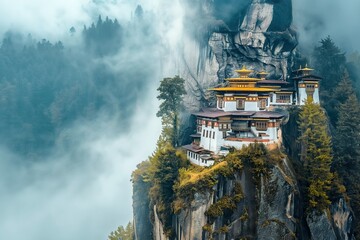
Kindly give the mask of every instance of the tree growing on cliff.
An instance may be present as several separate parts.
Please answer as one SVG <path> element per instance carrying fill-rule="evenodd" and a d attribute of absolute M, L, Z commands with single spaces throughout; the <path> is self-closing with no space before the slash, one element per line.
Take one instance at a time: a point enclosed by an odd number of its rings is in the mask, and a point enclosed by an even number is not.
<path fill-rule="evenodd" d="M 342 176 L 346 176 L 350 171 L 360 169 L 360 109 L 359 102 L 355 94 L 351 94 L 348 98 L 343 104 L 340 104 L 339 111 L 339 118 L 337 124 L 337 128 L 335 134 L 334 143 L 334 148 L 335 152 L 337 169 Z"/>
<path fill-rule="evenodd" d="M 346 60 L 345 54 L 336 45 L 333 41 L 330 36 L 329 36 L 324 39 L 321 39 L 319 46 L 315 47 L 313 56 L 315 61 L 314 63 L 316 71 L 322 76 L 324 80 L 321 84 L 322 90 L 331 91 L 337 86 L 337 84 L 341 78 L 345 68 Z"/>
<path fill-rule="evenodd" d="M 301 153 L 301 158 L 304 164 L 307 181 L 307 193 L 309 201 L 309 206 L 320 211 L 326 209 L 330 205 L 329 194 L 333 177 L 333 175 L 330 169 L 332 160 L 331 149 L 331 139 L 328 133 L 328 123 L 324 112 L 319 105 L 308 100 L 305 105 L 301 110 L 299 118 L 299 125 L 301 134 L 299 140 L 302 146 Z"/>
<path fill-rule="evenodd" d="M 109 237 L 108 235 L 108 240 L 120 240 L 118 239 L 125 240 L 133 240 L 134 238 L 134 227 L 132 223 L 130 221 L 125 228 L 123 226 L 119 226 L 117 230 L 110 233 Z"/>
<path fill-rule="evenodd" d="M 162 80 L 158 89 L 159 93 L 160 94 L 156 97 L 160 100 L 162 100 L 159 111 L 157 112 L 157 116 L 162 118 L 163 126 L 164 127 L 163 132 L 169 136 L 171 142 L 173 147 L 177 147 L 179 139 L 178 140 L 179 124 L 179 113 L 181 110 L 183 105 L 182 98 L 186 93 L 184 86 L 185 80 L 179 77 L 180 76 L 176 76 L 172 78 L 165 78 Z M 167 129 L 172 129 L 168 132 Z"/>
<path fill-rule="evenodd" d="M 360 182 L 359 178 L 360 162 L 360 107 L 359 102 L 355 94 L 353 92 L 344 103 L 340 104 L 339 109 L 337 126 L 334 137 L 334 151 L 335 155 L 333 167 L 339 174 L 341 178 L 342 178 L 347 189 L 347 193 L 351 200 L 351 205 L 356 216 L 359 216 L 360 212 Z M 360 224 L 357 218 L 355 220 L 355 232 L 358 237 L 360 233 Z"/>
<path fill-rule="evenodd" d="M 346 60 L 345 54 L 336 45 L 333 41 L 330 36 L 320 41 L 320 46 L 315 47 L 313 55 L 314 61 L 314 66 L 319 75 L 324 79 L 321 83 L 321 88 L 320 95 L 323 106 L 326 110 L 329 116 L 331 123 L 334 124 L 336 123 L 336 100 L 334 97 L 334 91 L 339 82 L 342 78 L 345 70 Z"/>
<path fill-rule="evenodd" d="M 164 227 L 165 234 L 172 239 L 171 237 L 173 233 L 172 228 L 172 215 L 173 213 L 172 204 L 175 198 L 174 185 L 178 178 L 179 174 L 179 169 L 185 166 L 186 158 L 181 153 L 169 145 L 163 148 L 159 148 L 155 153 L 150 159 L 151 166 L 150 170 L 151 174 L 150 178 L 152 185 L 150 192 L 150 197 L 153 204 L 156 205 L 156 212 L 158 216 Z"/>

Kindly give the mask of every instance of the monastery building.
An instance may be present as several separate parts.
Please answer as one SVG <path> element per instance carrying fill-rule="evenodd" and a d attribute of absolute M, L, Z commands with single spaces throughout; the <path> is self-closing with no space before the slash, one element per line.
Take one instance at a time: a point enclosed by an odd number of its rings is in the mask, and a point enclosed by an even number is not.
<path fill-rule="evenodd" d="M 246 69 L 245 66 L 240 70 L 236 70 L 238 77 L 225 79 L 227 84 L 222 87 L 218 87 L 209 89 L 216 94 L 217 99 L 216 108 L 203 109 L 199 112 L 193 113 L 197 120 L 196 134 L 190 135 L 193 139 L 193 143 L 182 147 L 186 150 L 188 159 L 193 163 L 202 166 L 211 166 L 218 155 L 227 155 L 229 147 L 241 148 L 251 143 L 278 144 L 281 142 L 281 124 L 285 116 L 284 111 L 277 111 L 293 105 L 304 105 L 306 100 L 310 97 L 315 103 L 319 103 L 319 82 L 321 78 L 311 74 L 313 69 L 306 67 L 293 72 L 295 76 L 291 83 L 284 80 L 270 80 L 265 78 L 269 75 L 265 72 L 256 73 L 252 70 Z"/>

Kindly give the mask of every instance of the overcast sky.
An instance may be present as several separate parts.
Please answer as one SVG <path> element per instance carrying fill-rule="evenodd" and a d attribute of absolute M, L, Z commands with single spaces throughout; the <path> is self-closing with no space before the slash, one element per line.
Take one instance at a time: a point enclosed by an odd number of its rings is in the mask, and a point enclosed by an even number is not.
<path fill-rule="evenodd" d="M 90 240 L 105 239 L 110 231 L 115 230 L 117 226 L 131 220 L 131 190 L 130 175 L 136 164 L 145 159 L 153 151 L 160 129 L 160 121 L 154 116 L 157 110 L 156 89 L 158 82 L 153 83 L 143 100 L 148 106 L 137 106 L 137 111 L 133 117 L 133 125 L 129 126 L 130 134 L 124 135 L 116 128 L 110 115 L 93 122 L 82 122 L 64 130 L 64 134 L 71 133 L 74 139 L 78 139 L 79 145 L 69 151 L 54 150 L 52 158 L 45 164 L 18 165 L 16 153 L 11 153 L 0 147 L 0 239 L 13 240 L 27 239 L 32 240 Z M 80 32 L 84 24 L 89 25 L 100 13 L 104 16 L 115 17 L 121 22 L 129 21 L 137 4 L 141 3 L 145 10 L 153 10 L 158 17 L 159 30 L 164 42 L 175 45 L 176 40 L 181 38 L 181 17 L 185 10 L 180 8 L 178 1 L 158 0 L 147 1 L 119 0 L 14 0 L 8 1 L 0 0 L 0 35 L 10 30 L 30 34 L 39 39 L 46 38 L 52 40 L 68 40 L 70 27 L 75 26 Z M 360 0 L 294 0 L 294 14 L 295 26 L 299 32 L 301 45 L 309 49 L 321 38 L 331 35 L 339 46 L 348 52 L 359 48 Z M 154 74 L 154 78 L 161 79 L 160 75 Z M 83 159 L 80 161 L 71 161 L 74 159 Z"/>
<path fill-rule="evenodd" d="M 357 50 L 358 52 L 360 49 L 360 45 L 359 41 L 360 35 L 360 1 L 356 0 L 293 0 L 294 14 L 294 25 L 299 33 L 299 40 L 301 45 L 311 48 L 315 44 L 322 38 L 325 38 L 328 34 L 334 39 L 335 43 L 345 51 L 349 52 Z"/>

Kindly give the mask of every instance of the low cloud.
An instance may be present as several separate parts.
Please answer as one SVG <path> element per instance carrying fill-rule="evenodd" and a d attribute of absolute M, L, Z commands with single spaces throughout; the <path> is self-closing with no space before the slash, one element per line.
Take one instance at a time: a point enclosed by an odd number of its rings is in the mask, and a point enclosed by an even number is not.
<path fill-rule="evenodd" d="M 307 50 L 310 48 L 313 49 L 314 44 L 318 44 L 319 41 L 329 35 L 333 38 L 337 45 L 345 51 L 351 52 L 360 49 L 358 41 L 360 34 L 358 30 L 360 19 L 359 11 L 360 7 L 360 1 L 354 0 L 346 0 L 342 1 L 334 0 L 319 0 L 315 1 L 307 0 L 293 0 L 294 11 L 294 24 L 299 34 L 300 45 Z"/>
<path fill-rule="evenodd" d="M 0 36 L 8 31 L 18 31 L 24 34 L 31 34 L 36 38 L 45 38 L 54 41 L 64 39 L 69 36 L 69 30 L 72 26 L 81 31 L 84 25 L 89 25 L 99 15 L 108 16 L 111 18 L 116 18 L 120 21 L 126 21 L 130 19 L 131 15 L 135 8 L 135 3 L 125 0 L 78 0 L 74 1 L 70 0 L 52 0 L 48 1 L 44 0 L 14 0 L 10 2 L 4 1 L 0 1 L 0 14 L 1 18 L 0 25 Z"/>
<path fill-rule="evenodd" d="M 136 114 L 132 117 L 130 126 L 119 126 L 113 116 L 103 117 L 91 122 L 82 122 L 64 130 L 63 139 L 59 140 L 58 147 L 50 157 L 40 162 L 32 163 L 26 163 L 13 153 L 9 153 L 5 149 L 1 149 L 0 173 L 1 177 L 0 188 L 1 203 L 0 208 L 0 239 L 50 239 L 54 240 L 75 239 L 105 239 L 110 232 L 116 229 L 118 225 L 123 225 L 132 219 L 131 202 L 132 191 L 130 181 L 131 173 L 139 161 L 147 159 L 155 147 L 155 143 L 160 132 L 161 125 L 154 112 L 157 108 L 157 102 L 148 96 L 144 99 L 147 103 L 145 108 L 143 104 L 136 106 Z M 64 136 L 71 136 L 70 141 L 75 144 L 70 147 L 63 147 L 69 145 L 69 138 Z M 123 129 L 127 129 L 129 134 L 122 134 Z"/>

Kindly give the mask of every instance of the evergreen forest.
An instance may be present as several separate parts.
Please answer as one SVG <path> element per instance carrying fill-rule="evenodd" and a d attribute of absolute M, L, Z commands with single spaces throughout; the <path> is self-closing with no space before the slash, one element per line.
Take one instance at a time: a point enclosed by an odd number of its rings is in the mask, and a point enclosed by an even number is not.
<path fill-rule="evenodd" d="M 53 149 L 63 130 L 83 120 L 91 119 L 95 120 L 104 116 L 108 113 L 112 113 L 112 117 L 117 117 L 118 125 L 127 124 L 137 102 L 146 92 L 156 72 L 156 65 L 152 63 L 152 59 L 146 58 L 144 53 L 151 54 L 155 57 L 155 41 L 158 36 L 144 37 L 152 29 L 144 20 L 141 6 L 139 6 L 133 19 L 130 23 L 122 25 L 115 19 L 99 17 L 96 21 L 85 26 L 81 29 L 70 28 L 67 42 L 51 42 L 45 39 L 35 39 L 30 35 L 8 31 L 0 42 L 0 144 L 14 152 L 21 154 L 26 161 L 31 161 L 39 159 Z M 66 144 L 71 144 L 70 138 L 62 137 Z M 137 54 L 131 49 L 138 49 Z"/>

